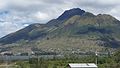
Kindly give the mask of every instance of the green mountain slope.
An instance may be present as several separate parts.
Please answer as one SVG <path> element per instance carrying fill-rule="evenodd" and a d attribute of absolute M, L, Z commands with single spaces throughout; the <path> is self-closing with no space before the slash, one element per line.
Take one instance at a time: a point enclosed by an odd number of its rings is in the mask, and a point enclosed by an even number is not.
<path fill-rule="evenodd" d="M 120 47 L 120 27 L 120 21 L 113 17 L 109 15 L 105 14 L 101 14 L 95 15 L 91 13 L 85 11 L 78 8 L 74 8 L 66 11 L 59 17 L 50 21 L 46 24 L 33 24 L 29 26 L 14 33 L 8 35 L 0 39 L 0 43 L 3 45 L 9 45 L 7 46 L 14 45 L 19 45 L 18 47 L 21 47 L 20 45 L 22 45 L 22 47 L 29 47 L 31 48 L 35 47 L 41 49 L 49 51 L 49 50 L 51 51 L 52 49 L 56 51 L 70 50 L 74 50 L 78 49 L 83 50 L 83 51 L 88 50 L 88 51 L 93 50 L 93 51 L 98 50 L 103 51 L 101 50 L 107 47 L 112 48 L 116 48 Z M 27 40 L 29 42 L 24 42 Z M 22 40 L 24 41 L 21 41 Z"/>

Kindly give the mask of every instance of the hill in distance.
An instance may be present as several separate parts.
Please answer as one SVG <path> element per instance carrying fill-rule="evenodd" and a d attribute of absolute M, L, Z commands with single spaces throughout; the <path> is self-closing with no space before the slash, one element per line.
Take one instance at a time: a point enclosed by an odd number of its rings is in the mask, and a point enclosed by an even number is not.
<path fill-rule="evenodd" d="M 12 51 L 22 48 L 31 48 L 29 49 L 37 48 L 41 50 L 48 51 L 53 51 L 57 52 L 64 51 L 78 51 L 76 50 L 83 51 L 97 51 L 95 50 L 102 51 L 106 49 L 104 48 L 116 49 L 120 47 L 120 21 L 110 15 L 106 14 L 101 14 L 95 15 L 89 12 L 84 11 L 79 8 L 72 8 L 74 9 L 67 10 L 61 15 L 56 19 L 50 20 L 49 22 L 45 24 L 41 24 L 37 23 L 36 24 L 32 24 L 18 31 L 7 35 L 1 38 L 0 37 L 0 42 L 1 46 L 5 46 L 9 47 L 9 50 L 14 50 Z M 22 52 L 22 49 L 21 50 Z"/>

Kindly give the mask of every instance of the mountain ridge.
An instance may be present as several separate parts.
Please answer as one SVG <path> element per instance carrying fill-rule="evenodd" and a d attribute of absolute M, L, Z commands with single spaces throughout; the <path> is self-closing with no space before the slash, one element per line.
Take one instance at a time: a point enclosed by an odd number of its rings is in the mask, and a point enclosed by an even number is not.
<path fill-rule="evenodd" d="M 74 9 L 67 10 L 61 15 L 56 19 L 61 20 L 63 20 L 68 19 L 73 16 L 76 15 L 78 15 L 82 16 L 85 12 L 86 11 L 79 9 L 81 8 L 72 8 Z"/>
<path fill-rule="evenodd" d="M 48 22 L 49 23 L 43 24 L 32 24 L 14 33 L 8 35 L 2 38 L 0 38 L 0 43 L 3 45 L 15 44 L 20 45 L 26 46 L 24 45 L 31 45 L 28 47 L 33 47 L 34 44 L 36 48 L 37 47 L 41 49 L 43 48 L 43 49 L 56 48 L 56 49 L 61 48 L 63 49 L 67 47 L 70 48 L 81 48 L 79 49 L 86 48 L 91 49 L 91 47 L 93 47 L 92 49 L 94 50 L 100 47 L 101 49 L 105 47 L 115 48 L 119 48 L 120 46 L 120 35 L 119 37 L 120 32 L 119 29 L 120 31 L 119 25 L 120 27 L 120 21 L 110 15 L 106 14 L 101 14 L 95 15 L 89 12 L 87 12 L 78 8 L 74 8 L 66 11 L 56 19 L 53 19 Z M 20 43 L 20 40 L 25 40 L 30 41 L 25 44 L 22 44 L 23 42 Z M 32 41 L 32 45 L 30 44 Z M 69 41 L 66 41 L 67 40 Z"/>

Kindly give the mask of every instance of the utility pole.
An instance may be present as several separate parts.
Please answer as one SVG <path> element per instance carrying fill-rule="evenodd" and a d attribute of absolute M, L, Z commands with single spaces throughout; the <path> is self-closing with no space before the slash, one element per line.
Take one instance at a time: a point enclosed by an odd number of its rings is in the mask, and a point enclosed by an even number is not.
<path fill-rule="evenodd" d="M 97 52 L 95 53 L 96 57 L 96 61 L 95 61 L 97 66 L 98 62 L 98 53 Z"/>
<path fill-rule="evenodd" d="M 6 60 L 6 68 L 8 68 L 8 58 L 7 60 L 8 56 L 6 55 L 5 54 Z"/>

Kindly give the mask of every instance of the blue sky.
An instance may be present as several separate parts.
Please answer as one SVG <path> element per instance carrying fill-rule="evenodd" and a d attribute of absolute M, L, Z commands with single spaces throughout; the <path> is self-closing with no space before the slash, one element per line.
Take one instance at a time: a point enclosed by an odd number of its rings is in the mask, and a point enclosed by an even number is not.
<path fill-rule="evenodd" d="M 120 0 L 0 0 L 0 37 L 2 37 L 8 34 L 16 31 L 23 28 L 28 25 L 34 23 L 46 23 L 50 20 L 56 18 L 60 15 L 66 10 L 73 8 L 80 8 L 86 11 L 91 12 L 95 14 L 108 14 L 112 15 L 118 19 L 120 20 L 120 12 L 119 14 L 120 10 Z"/>

